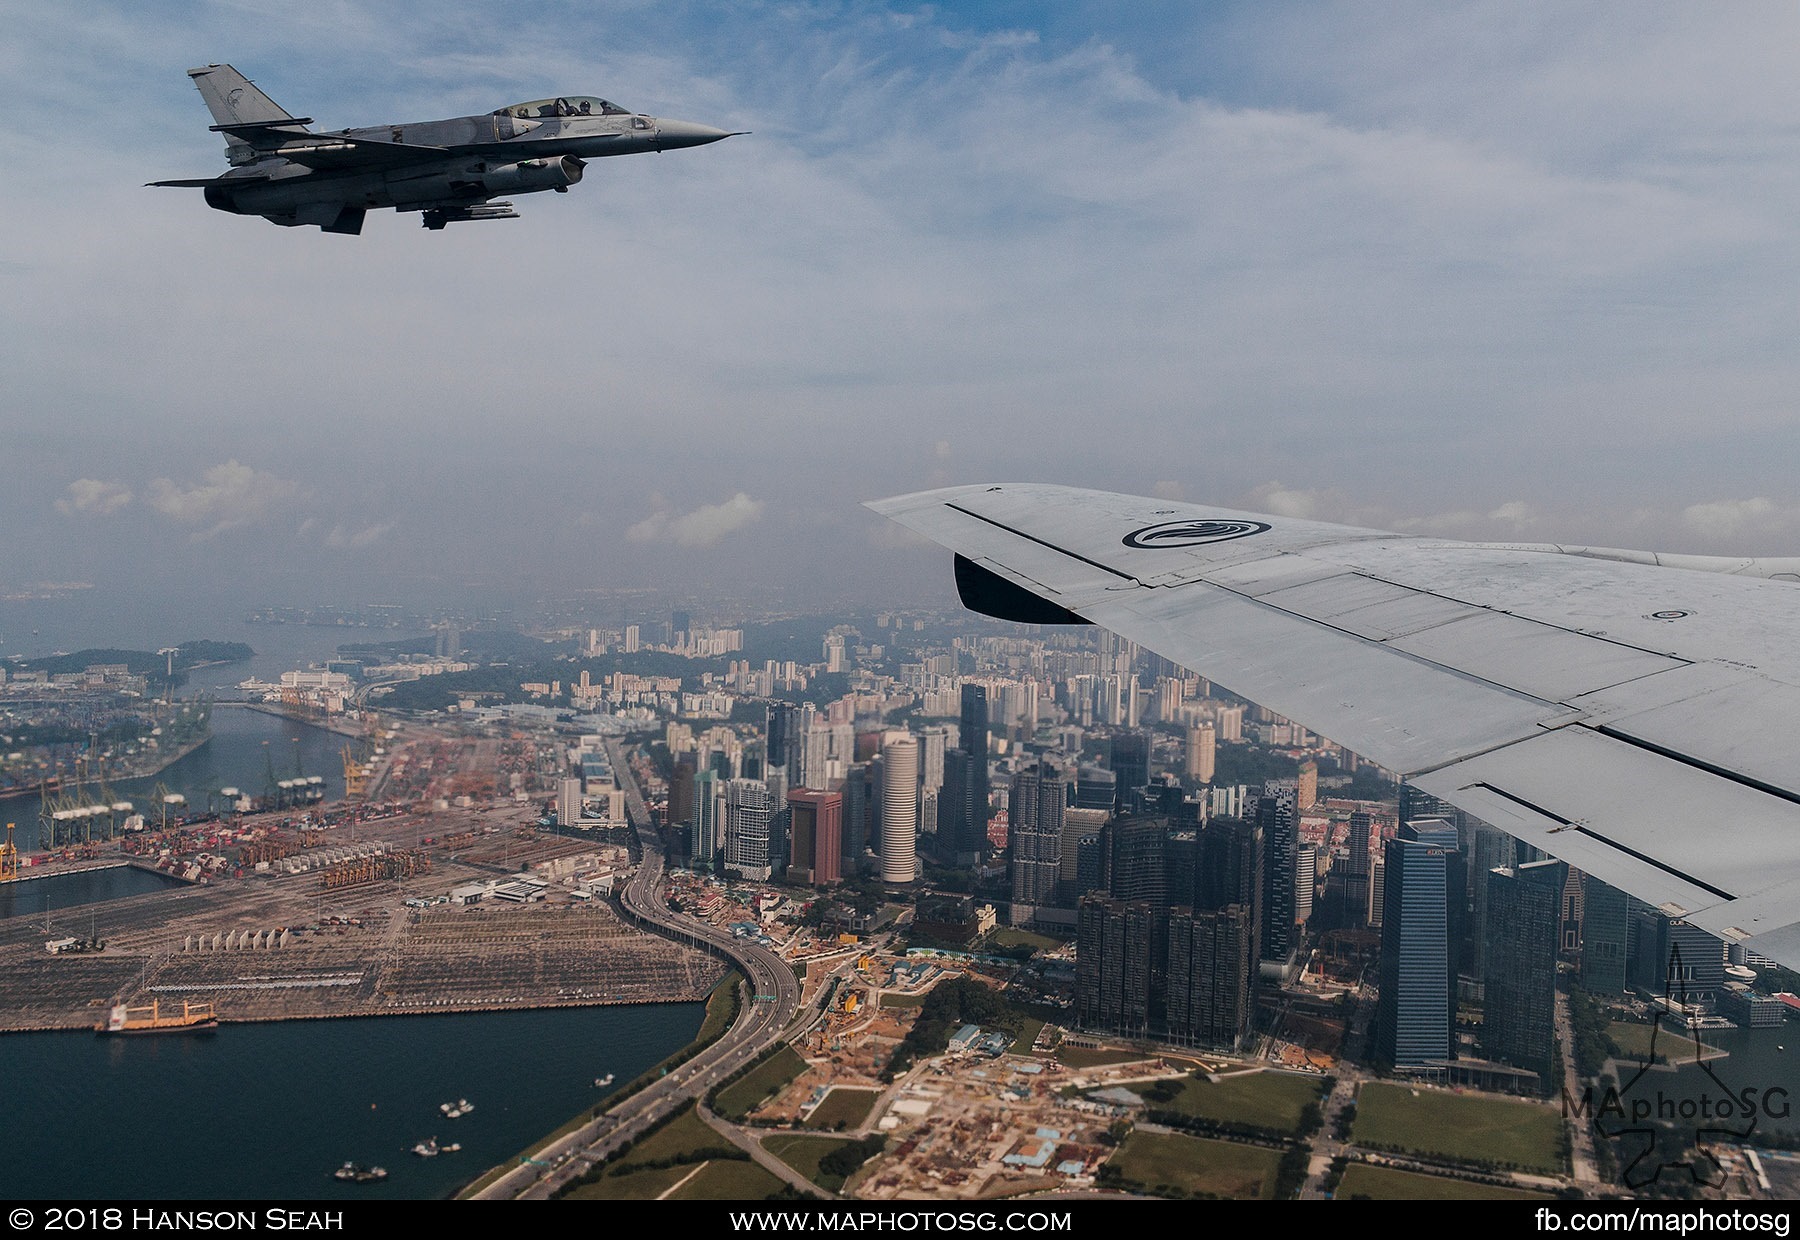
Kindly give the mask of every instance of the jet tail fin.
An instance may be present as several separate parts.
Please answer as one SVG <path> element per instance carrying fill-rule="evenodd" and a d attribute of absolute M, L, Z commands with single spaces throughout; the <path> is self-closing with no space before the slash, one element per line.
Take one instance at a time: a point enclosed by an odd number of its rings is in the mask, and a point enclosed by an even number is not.
<path fill-rule="evenodd" d="M 266 126 L 291 123 L 297 131 L 303 131 L 307 118 L 294 118 L 230 65 L 217 64 L 188 70 L 226 142 L 228 155 L 249 154 L 255 146 L 237 131 L 244 130 L 252 133 Z"/>

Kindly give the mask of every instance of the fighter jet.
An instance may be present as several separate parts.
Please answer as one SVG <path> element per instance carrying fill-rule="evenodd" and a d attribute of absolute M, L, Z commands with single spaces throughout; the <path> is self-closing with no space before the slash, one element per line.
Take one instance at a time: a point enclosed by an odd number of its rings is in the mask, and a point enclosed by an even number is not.
<path fill-rule="evenodd" d="M 258 215 L 282 226 L 315 225 L 328 233 L 359 234 L 367 211 L 379 207 L 421 212 L 424 227 L 435 230 L 456 221 L 518 218 L 511 201 L 495 201 L 500 195 L 553 191 L 562 193 L 581 179 L 588 159 L 703 145 L 736 135 L 710 126 L 651 117 L 594 96 L 559 96 L 510 105 L 487 113 L 445 120 L 314 133 L 307 128 L 313 118 L 292 116 L 228 64 L 188 70 L 216 122 L 210 129 L 224 135 L 230 170 L 219 177 L 151 182 L 155 186 L 202 188 L 210 207 L 237 214 Z"/>

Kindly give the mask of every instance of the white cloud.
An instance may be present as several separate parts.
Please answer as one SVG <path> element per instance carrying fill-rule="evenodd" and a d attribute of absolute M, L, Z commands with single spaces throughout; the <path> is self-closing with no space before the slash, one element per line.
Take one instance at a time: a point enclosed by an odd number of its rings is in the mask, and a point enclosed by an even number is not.
<path fill-rule="evenodd" d="M 1791 522 L 1796 514 L 1792 511 L 1781 511 L 1773 501 L 1763 497 L 1746 499 L 1705 502 L 1688 506 L 1681 512 L 1681 522 L 1687 528 L 1705 537 L 1714 538 L 1728 537 L 1742 532 L 1768 529 Z"/>
<path fill-rule="evenodd" d="M 56 500 L 56 508 L 65 514 L 103 516 L 109 515 L 129 505 L 134 497 L 130 488 L 121 483 L 84 478 L 68 484 L 68 497 Z"/>
<path fill-rule="evenodd" d="M 393 528 L 391 522 L 384 522 L 370 525 L 359 529 L 338 525 L 334 526 L 324 539 L 324 546 L 336 549 L 361 549 L 381 540 Z"/>
<path fill-rule="evenodd" d="M 669 541 L 684 547 L 709 547 L 715 545 L 728 535 L 760 519 L 765 505 L 741 491 L 722 503 L 702 506 L 685 514 L 656 513 L 633 525 L 626 531 L 627 539 L 637 542 Z"/>
<path fill-rule="evenodd" d="M 234 459 L 208 469 L 200 482 L 184 486 L 164 477 L 151 482 L 146 502 L 157 512 L 179 524 L 205 527 L 194 534 L 196 539 L 209 538 L 231 528 L 259 520 L 299 491 L 298 484 L 265 471 L 255 469 Z"/>

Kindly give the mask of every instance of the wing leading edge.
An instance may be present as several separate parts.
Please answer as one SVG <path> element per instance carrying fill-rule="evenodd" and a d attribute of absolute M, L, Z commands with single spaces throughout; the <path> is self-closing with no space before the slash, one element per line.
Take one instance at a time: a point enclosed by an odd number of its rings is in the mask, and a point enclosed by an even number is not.
<path fill-rule="evenodd" d="M 1800 968 L 1800 772 L 1791 761 L 1789 726 L 1800 718 L 1800 643 L 1792 584 L 1560 553 L 1558 548 L 1485 546 L 1033 483 L 925 491 L 867 505 L 957 553 L 959 591 L 976 610 L 1038 622 L 1077 620 L 1099 624 L 1325 736 L 1543 851 L 1725 939 Z"/>

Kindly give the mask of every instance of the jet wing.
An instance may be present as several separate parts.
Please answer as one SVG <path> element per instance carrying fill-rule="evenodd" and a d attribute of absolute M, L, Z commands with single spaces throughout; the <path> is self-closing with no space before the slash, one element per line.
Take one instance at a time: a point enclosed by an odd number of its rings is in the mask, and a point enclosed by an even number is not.
<path fill-rule="evenodd" d="M 280 157 L 319 171 L 354 170 L 407 167 L 433 163 L 461 153 L 457 148 L 394 142 L 346 135 L 320 134 L 310 142 L 264 147 L 267 154 Z"/>
<path fill-rule="evenodd" d="M 1800 596 L 1793 583 L 1562 554 L 1555 548 L 1485 546 L 1048 485 L 1009 484 L 932 490 L 867 505 L 956 552 L 958 585 L 966 605 L 1004 618 L 1097 623 L 1323 735 L 1541 850 L 1729 941 L 1800 969 L 1800 763 L 1794 762 L 1791 730 L 1800 719 Z"/>

